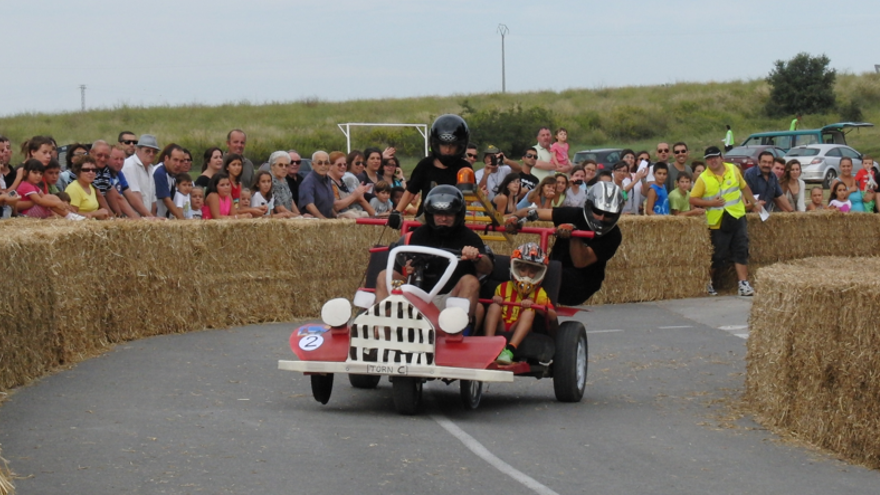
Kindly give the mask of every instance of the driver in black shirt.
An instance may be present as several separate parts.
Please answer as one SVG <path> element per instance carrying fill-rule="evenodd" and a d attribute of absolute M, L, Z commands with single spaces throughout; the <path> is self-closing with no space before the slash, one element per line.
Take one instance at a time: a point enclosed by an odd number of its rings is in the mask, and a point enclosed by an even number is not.
<path fill-rule="evenodd" d="M 491 273 L 494 266 L 494 260 L 490 250 L 483 242 L 480 237 L 464 224 L 466 206 L 462 192 L 454 186 L 441 185 L 434 188 L 427 194 L 424 203 L 425 224 L 416 229 L 409 238 L 407 244 L 461 251 L 461 259 L 451 277 L 440 293 L 455 297 L 466 298 L 470 301 L 469 317 L 473 323 L 479 295 L 480 285 L 478 277 Z M 431 263 L 426 269 L 425 278 L 429 285 L 434 286 L 431 282 L 439 280 L 447 265 L 443 263 Z M 378 301 L 384 300 L 389 294 L 383 269 L 376 280 L 376 297 Z M 405 280 L 405 276 L 396 270 L 392 279 Z"/>
<path fill-rule="evenodd" d="M 557 240 L 551 251 L 550 259 L 559 261 L 563 264 L 559 300 L 561 304 L 570 306 L 582 304 L 600 289 L 605 277 L 605 268 L 607 263 L 615 254 L 623 238 L 617 224 L 625 201 L 621 190 L 615 183 L 599 181 L 588 189 L 584 208 L 564 207 L 549 209 L 521 209 L 506 221 L 508 228 L 516 228 L 519 219 L 551 221 L 557 226 Z M 579 238 L 570 238 L 571 230 L 586 230 L 595 232 L 593 239 Z"/>

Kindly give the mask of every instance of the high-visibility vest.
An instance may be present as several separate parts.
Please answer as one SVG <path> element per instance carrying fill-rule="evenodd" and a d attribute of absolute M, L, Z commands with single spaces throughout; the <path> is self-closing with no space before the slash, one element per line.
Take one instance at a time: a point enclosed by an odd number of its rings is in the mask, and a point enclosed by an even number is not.
<path fill-rule="evenodd" d="M 735 165 L 728 163 L 724 163 L 725 169 L 725 174 L 719 183 L 717 176 L 708 168 L 701 174 L 705 187 L 705 191 L 701 199 L 708 200 L 713 199 L 720 195 L 725 201 L 724 206 L 717 206 L 707 207 L 707 223 L 711 226 L 719 224 L 725 210 L 735 218 L 739 218 L 746 214 L 744 202 L 742 200 L 742 194 L 736 172 L 737 169 Z"/>

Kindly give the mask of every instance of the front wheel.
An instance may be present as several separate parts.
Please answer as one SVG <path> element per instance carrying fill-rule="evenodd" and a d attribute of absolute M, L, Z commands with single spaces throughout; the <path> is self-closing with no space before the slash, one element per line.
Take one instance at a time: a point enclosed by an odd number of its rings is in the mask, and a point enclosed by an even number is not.
<path fill-rule="evenodd" d="M 460 380 L 460 396 L 463 406 L 468 410 L 473 410 L 477 409 L 480 403 L 482 395 L 482 382 L 473 380 Z"/>
<path fill-rule="evenodd" d="M 423 384 L 421 379 L 409 377 L 396 377 L 392 382 L 392 390 L 393 400 L 396 408 L 399 413 L 405 415 L 412 415 L 417 413 L 421 404 L 421 400 Z"/>
<path fill-rule="evenodd" d="M 332 392 L 334 375 L 332 373 L 321 375 L 317 374 L 311 375 L 311 385 L 313 396 L 316 400 L 322 404 L 326 404 L 328 402 Z"/>
<path fill-rule="evenodd" d="M 557 332 L 553 382 L 556 398 L 561 402 L 578 402 L 582 399 L 585 389 L 587 377 L 587 367 L 588 345 L 586 332 L 583 324 L 575 321 L 568 321 L 561 324 Z"/>
<path fill-rule="evenodd" d="M 825 177 L 823 181 L 823 188 L 828 189 L 831 187 L 831 183 L 836 179 L 837 175 L 836 171 L 832 168 L 827 171 Z"/>

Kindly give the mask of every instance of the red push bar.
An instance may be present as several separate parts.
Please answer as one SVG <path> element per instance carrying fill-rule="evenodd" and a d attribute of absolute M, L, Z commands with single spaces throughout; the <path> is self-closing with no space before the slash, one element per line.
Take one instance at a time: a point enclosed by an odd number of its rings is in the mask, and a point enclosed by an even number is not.
<path fill-rule="evenodd" d="M 549 227 L 523 227 L 518 229 L 518 233 L 539 235 L 541 237 L 540 244 L 542 249 L 546 251 L 549 237 L 555 234 L 556 229 Z M 477 232 L 483 231 L 506 232 L 505 227 L 501 226 L 491 226 L 471 224 L 466 224 L 467 227 Z M 365 225 L 387 225 L 387 219 L 371 218 L 358 218 L 355 223 Z M 594 232 L 590 231 L 575 230 L 571 232 L 571 237 L 584 238 L 594 238 Z M 413 220 L 405 220 L 402 225 L 402 232 L 407 232 L 411 229 L 421 226 L 420 222 Z"/>

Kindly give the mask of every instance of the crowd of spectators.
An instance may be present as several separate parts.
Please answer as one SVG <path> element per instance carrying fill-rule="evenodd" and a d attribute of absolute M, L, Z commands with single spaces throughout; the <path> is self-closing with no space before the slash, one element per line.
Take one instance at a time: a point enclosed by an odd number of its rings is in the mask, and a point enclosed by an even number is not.
<path fill-rule="evenodd" d="M 117 218 L 198 219 L 227 218 L 341 218 L 386 217 L 405 199 L 407 213 L 417 212 L 420 194 L 406 190 L 407 182 L 394 148 L 367 148 L 362 151 L 315 151 L 311 156 L 311 172 L 299 173 L 303 159 L 297 150 L 277 151 L 258 169 L 246 155 L 247 136 L 240 128 L 228 132 L 225 148 L 211 146 L 203 153 L 199 176 L 190 151 L 172 142 L 161 148 L 155 135 L 121 132 L 115 145 L 99 139 L 88 145 L 80 143 L 67 146 L 63 168 L 59 162 L 55 140 L 48 136 L 35 136 L 20 145 L 22 160 L 18 166 L 12 166 L 13 147 L 10 140 L 0 135 L 0 206 L 3 218 L 22 216 L 41 218 L 62 217 L 74 220 Z M 690 160 L 690 151 L 686 143 L 658 143 L 654 152 L 623 150 L 618 164 L 602 165 L 590 160 L 572 164 L 565 129 L 540 128 L 534 144 L 516 161 L 493 145 L 481 150 L 471 143 L 464 158 L 476 169 L 474 180 L 500 213 L 509 214 L 521 208 L 583 207 L 587 188 L 598 181 L 614 181 L 625 193 L 627 215 L 703 215 L 706 210 L 690 207 L 689 192 L 706 166 L 699 160 Z M 854 171 L 852 161 L 844 157 L 827 203 L 820 187 L 809 190 L 801 177 L 801 164 L 795 160 L 787 162 L 766 152 L 760 156 L 757 165 L 741 173 L 757 199 L 754 210 L 797 212 L 831 209 L 842 211 L 878 211 L 875 197 L 879 182 L 872 172 L 873 160 L 865 155 L 861 170 Z"/>

